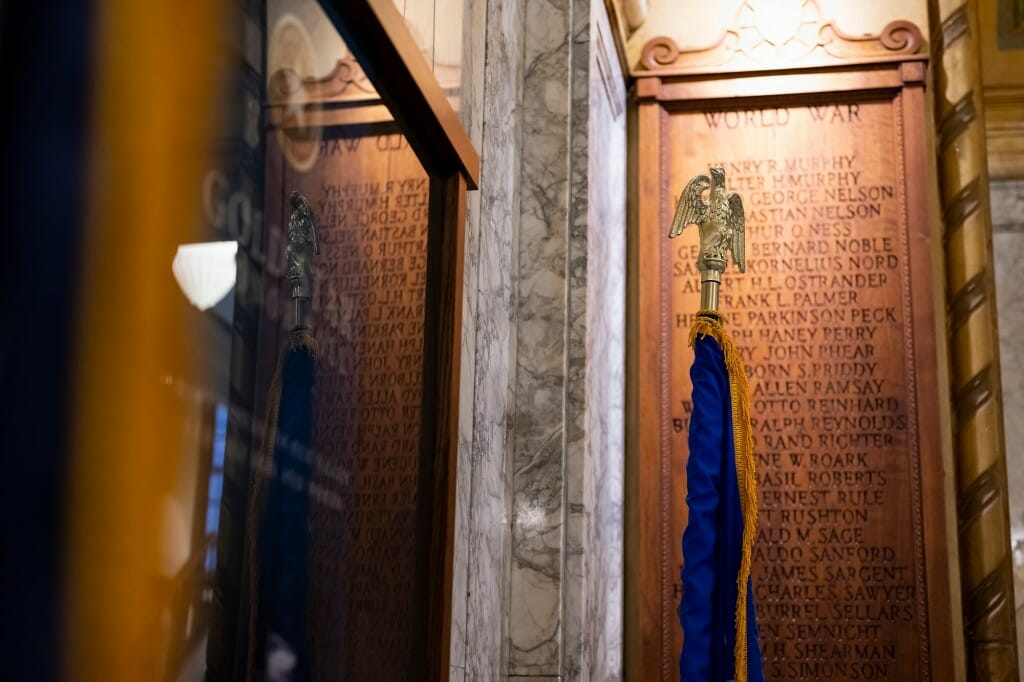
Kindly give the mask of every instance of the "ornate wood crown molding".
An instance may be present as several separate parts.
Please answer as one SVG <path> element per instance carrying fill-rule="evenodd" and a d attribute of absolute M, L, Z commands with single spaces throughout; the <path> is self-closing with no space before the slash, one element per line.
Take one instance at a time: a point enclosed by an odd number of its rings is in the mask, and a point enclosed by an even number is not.
<path fill-rule="evenodd" d="M 267 96 L 271 106 L 288 104 L 336 101 L 369 100 L 380 99 L 362 68 L 353 56 L 349 55 L 339 60 L 333 70 L 327 75 L 321 78 L 301 76 L 291 69 L 281 69 L 271 75 L 268 82 Z"/>
<path fill-rule="evenodd" d="M 711 71 L 742 71 L 775 69 L 797 66 L 822 66 L 855 62 L 882 61 L 900 55 L 913 55 L 921 51 L 924 40 L 919 27 L 908 21 L 895 21 L 888 24 L 879 35 L 851 36 L 841 31 L 832 20 L 823 20 L 816 0 L 805 0 L 787 7 L 774 4 L 770 7 L 763 7 L 763 0 L 747 0 L 741 6 L 731 27 L 726 29 L 716 43 L 708 47 L 695 49 L 680 49 L 672 38 L 663 36 L 651 39 L 643 47 L 638 71 L 670 71 L 684 73 L 699 73 Z"/>

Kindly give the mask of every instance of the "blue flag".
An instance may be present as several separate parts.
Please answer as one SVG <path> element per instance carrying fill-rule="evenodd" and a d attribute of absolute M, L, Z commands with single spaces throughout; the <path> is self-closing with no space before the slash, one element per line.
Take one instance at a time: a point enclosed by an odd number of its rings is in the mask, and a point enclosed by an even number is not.
<path fill-rule="evenodd" d="M 682 598 L 678 611 L 684 639 L 680 662 L 680 682 L 763 682 L 763 673 L 750 578 L 750 561 L 757 520 L 757 498 L 745 371 L 741 359 L 716 314 L 701 311 L 689 337 L 695 356 L 691 371 L 693 391 L 689 431 L 689 458 L 686 465 L 688 521 L 683 537 Z"/>

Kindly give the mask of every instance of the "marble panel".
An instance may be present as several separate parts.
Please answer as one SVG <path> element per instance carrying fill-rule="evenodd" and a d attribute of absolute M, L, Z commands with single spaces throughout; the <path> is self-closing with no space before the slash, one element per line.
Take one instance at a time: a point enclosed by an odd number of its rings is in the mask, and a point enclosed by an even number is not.
<path fill-rule="evenodd" d="M 992 181 L 990 185 L 993 229 L 993 242 L 1000 349 L 1002 385 L 1012 553 L 1014 565 L 1019 665 L 1024 671 L 1024 344 L 1021 340 L 1024 329 L 1024 180 Z"/>
<path fill-rule="evenodd" d="M 480 137 L 481 181 L 476 268 L 474 395 L 470 457 L 459 464 L 470 467 L 466 541 L 465 678 L 473 680 L 497 680 L 505 675 L 507 656 L 506 630 L 509 534 L 508 444 L 515 346 L 514 321 L 515 317 L 514 256 L 516 252 L 519 211 L 519 167 L 522 113 L 523 45 L 524 3 L 513 0 L 485 8 L 484 4 L 474 5 L 472 23 L 482 21 L 475 11 L 483 11 L 486 17 L 486 59 L 484 63 Z"/>
<path fill-rule="evenodd" d="M 458 460 L 453 562 L 452 609 L 450 648 L 451 680 L 465 679 L 468 566 L 472 475 L 471 471 L 475 396 L 476 341 L 480 212 L 480 191 L 468 192 L 465 232 L 465 257 L 463 287 L 463 318 L 462 323 Z M 460 120 L 477 149 L 481 148 L 483 121 L 484 56 L 486 47 L 486 0 L 469 0 L 465 5 L 462 48 L 461 90 L 463 94 L 459 114 Z"/>
<path fill-rule="evenodd" d="M 1024 343 L 1020 342 L 1024 334 L 1024 231 L 996 231 L 993 236 L 1000 345 L 1000 352 L 1010 515 L 1011 541 L 1014 565 L 1018 640 L 1018 653 L 1021 665 L 1024 670 Z"/>
<path fill-rule="evenodd" d="M 625 386 L 626 151 L 625 111 L 625 86 L 615 53 L 603 2 L 593 2 L 589 67 L 589 139 L 601 142 L 590 146 L 588 205 L 586 347 L 586 402 L 583 507 L 587 510 L 584 534 L 583 635 L 580 680 L 617 680 L 622 678 L 623 538 Z"/>
<path fill-rule="evenodd" d="M 590 679 L 591 664 L 608 677 L 621 674 L 621 558 L 625 191 L 624 80 L 607 58 L 610 36 L 605 6 L 595 0 L 530 3 L 526 16 L 521 216 L 519 238 L 518 321 L 514 439 L 512 558 L 510 581 L 510 675 L 556 675 L 565 680 Z M 601 20 L 607 45 L 595 52 L 592 43 L 596 22 Z M 601 478 L 601 489 L 588 499 L 588 476 Z M 602 97 L 595 110 L 595 91 Z M 613 646 L 608 652 L 593 647 Z"/>
<path fill-rule="evenodd" d="M 513 492 L 509 614 L 509 675 L 554 675 L 559 673 L 563 494 L 566 278 L 566 222 L 569 180 L 566 130 L 569 111 L 567 68 L 570 9 L 563 0 L 541 1 L 526 3 L 523 84 L 523 132 L 520 169 L 521 197 L 519 221 L 517 325 L 513 443 Z"/>
<path fill-rule="evenodd" d="M 570 114 L 568 134 L 569 144 L 570 193 L 566 251 L 567 289 L 565 370 L 566 374 L 565 409 L 564 497 L 563 592 L 562 618 L 563 642 L 561 672 L 564 680 L 583 680 L 583 633 L 586 626 L 583 609 L 585 508 L 584 503 L 584 479 L 586 420 L 590 406 L 585 381 L 589 366 L 586 344 L 589 335 L 595 333 L 588 325 L 588 282 L 593 275 L 587 253 L 591 226 L 589 222 L 591 141 L 597 142 L 600 138 L 591 137 L 589 90 L 591 67 L 591 0 L 570 0 L 568 4 L 571 12 L 571 36 L 569 60 Z"/>
<path fill-rule="evenodd" d="M 476 67 L 483 61 L 481 98 L 471 92 L 475 80 L 464 73 L 463 120 L 481 150 L 483 175 L 479 207 L 471 205 L 466 247 L 477 252 L 466 264 L 477 280 L 471 322 L 465 325 L 463 379 L 473 383 L 473 398 L 461 407 L 473 417 L 460 423 L 459 522 L 456 593 L 463 584 L 465 602 L 452 607 L 462 642 L 452 642 L 452 679 L 563 680 L 614 679 L 621 676 L 622 506 L 625 183 L 625 97 L 603 4 L 598 0 L 536 0 L 486 5 L 486 0 L 469 0 L 465 54 L 476 49 Z M 601 22 L 604 44 L 594 48 L 594 22 Z M 483 48 L 471 46 L 484 33 Z M 471 373 L 464 362 L 473 357 Z"/>
<path fill-rule="evenodd" d="M 1024 180 L 1010 180 L 1006 181 L 994 181 L 990 183 L 991 208 L 993 227 L 995 232 L 1024 230 Z"/>

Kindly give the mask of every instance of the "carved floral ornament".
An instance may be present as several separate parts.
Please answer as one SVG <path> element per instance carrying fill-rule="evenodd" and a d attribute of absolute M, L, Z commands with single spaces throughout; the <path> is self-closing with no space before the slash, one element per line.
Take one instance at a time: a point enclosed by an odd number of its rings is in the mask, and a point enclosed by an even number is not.
<path fill-rule="evenodd" d="M 831 20 L 824 21 L 816 0 L 773 2 L 769 0 L 746 0 L 740 7 L 731 27 L 727 28 L 717 42 L 709 47 L 681 50 L 672 38 L 663 36 L 650 39 L 642 49 L 640 70 L 667 70 L 697 72 L 721 68 L 758 70 L 786 65 L 811 66 L 886 58 L 896 55 L 917 53 L 923 44 L 921 32 L 912 22 L 895 21 L 888 24 L 879 35 L 853 36 L 843 33 Z"/>

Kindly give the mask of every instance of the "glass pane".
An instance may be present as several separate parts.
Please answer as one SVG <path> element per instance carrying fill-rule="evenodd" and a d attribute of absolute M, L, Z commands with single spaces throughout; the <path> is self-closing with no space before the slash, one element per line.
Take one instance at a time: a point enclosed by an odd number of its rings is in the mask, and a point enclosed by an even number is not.
<path fill-rule="evenodd" d="M 267 220 L 271 244 L 276 231 L 283 230 L 293 209 L 289 197 L 293 190 L 307 198 L 317 221 L 320 245 L 312 320 L 319 349 L 312 429 L 313 470 L 309 493 L 308 616 L 310 653 L 316 679 L 403 679 L 418 636 L 413 617 L 424 596 L 415 594 L 417 546 L 417 503 L 426 257 L 428 178 L 402 135 L 392 123 L 323 126 L 316 147 L 307 146 L 307 137 L 279 130 L 267 138 Z M 267 260 L 271 288 L 263 293 L 258 387 L 270 386 L 292 313 L 284 262 Z M 269 399 L 258 390 L 256 414 L 266 413 Z M 349 109 L 341 119 L 360 115 Z"/>
<path fill-rule="evenodd" d="M 427 586 L 432 524 L 430 455 L 434 425 L 422 416 L 440 411 L 423 398 L 430 179 L 398 125 L 318 4 L 311 0 L 225 0 L 185 5 L 155 0 L 97 8 L 79 81 L 91 87 L 88 134 L 82 132 L 82 210 L 62 247 L 75 258 L 50 259 L 52 235 L 17 242 L 16 257 L 69 273 L 66 283 L 20 276 L 34 288 L 12 311 L 28 310 L 49 285 L 75 301 L 59 334 L 38 332 L 36 323 L 16 333 L 40 346 L 23 373 L 41 385 L 60 361 L 51 345 L 69 351 L 67 378 L 67 453 L 50 456 L 36 474 L 66 483 L 66 538 L 59 541 L 62 576 L 38 579 L 62 600 L 51 629 L 68 640 L 58 663 L 84 679 L 222 680 L 243 679 L 391 680 L 421 677 L 426 654 L 428 602 L 444 585 Z M 407 3 L 398 6 L 449 94 L 457 95 L 461 3 Z"/>
<path fill-rule="evenodd" d="M 413 150 L 318 3 L 312 0 L 271 0 L 262 30 L 258 15 L 242 14 L 239 47 L 247 60 L 240 71 L 225 63 L 224 131 L 212 141 L 213 161 L 203 177 L 199 236 L 179 248 L 167 275 L 176 277 L 187 322 L 194 369 L 164 379 L 187 408 L 185 471 L 170 502 L 166 575 L 175 596 L 168 601 L 164 671 L 169 680 L 229 679 L 242 672 L 254 678 L 376 680 L 407 679 L 421 674 L 427 595 L 417 581 L 425 574 L 429 520 L 420 513 L 420 448 L 429 180 Z M 416 39 L 450 95 L 457 95 L 461 24 L 461 3 L 399 4 Z M 450 36 L 439 34 L 435 19 L 443 12 Z M 310 262 L 311 282 L 292 277 Z"/>

